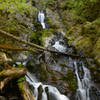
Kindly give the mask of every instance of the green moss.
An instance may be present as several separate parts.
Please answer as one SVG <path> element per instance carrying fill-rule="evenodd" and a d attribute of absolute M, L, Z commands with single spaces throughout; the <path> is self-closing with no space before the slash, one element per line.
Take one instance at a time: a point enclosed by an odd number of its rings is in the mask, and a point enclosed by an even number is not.
<path fill-rule="evenodd" d="M 42 37 L 41 35 L 39 39 L 40 40 L 42 45 L 44 45 L 44 41 L 45 43 L 44 39 L 53 35 L 54 34 L 53 29 L 46 29 L 41 32 Z"/>
<path fill-rule="evenodd" d="M 17 66 L 18 68 L 22 68 L 24 66 L 22 64 L 18 64 Z"/>
<path fill-rule="evenodd" d="M 67 74 L 65 74 L 67 75 L 62 78 L 61 79 L 61 80 L 65 80 L 68 84 L 68 85 L 67 89 L 68 88 L 71 90 L 76 90 L 77 86 L 77 85 L 74 73 L 72 70 L 68 70 Z"/>
<path fill-rule="evenodd" d="M 48 37 L 52 35 L 53 33 L 53 29 L 46 29 L 42 31 L 42 36 L 44 37 Z"/>
<path fill-rule="evenodd" d="M 1 76 L 6 72 L 5 68 L 1 73 L 0 71 L 0 76 Z"/>
<path fill-rule="evenodd" d="M 92 52 L 94 56 L 95 59 L 100 66 L 100 38 L 97 39 L 99 40 L 97 40 L 93 49 L 93 52 Z"/>
<path fill-rule="evenodd" d="M 20 90 L 23 90 L 23 84 L 22 83 L 18 83 L 18 86 Z"/>

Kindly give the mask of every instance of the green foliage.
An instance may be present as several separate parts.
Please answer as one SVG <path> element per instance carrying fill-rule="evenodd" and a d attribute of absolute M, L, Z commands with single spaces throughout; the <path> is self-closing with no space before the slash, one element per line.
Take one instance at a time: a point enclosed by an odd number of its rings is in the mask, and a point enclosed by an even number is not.
<path fill-rule="evenodd" d="M 67 7 L 70 11 L 74 12 L 78 15 L 82 17 L 85 17 L 88 21 L 92 21 L 96 19 L 100 14 L 98 13 L 100 8 L 99 4 L 100 6 L 100 1 L 98 0 L 67 0 L 66 3 Z"/>
<path fill-rule="evenodd" d="M 41 6 L 42 4 L 43 6 L 42 10 L 46 10 L 44 9 L 48 8 L 49 5 L 51 5 L 51 6 L 56 4 L 56 1 L 58 0 L 40 0 L 39 4 L 40 2 Z"/>
<path fill-rule="evenodd" d="M 42 31 L 42 36 L 44 37 L 48 37 L 52 35 L 53 33 L 53 29 L 46 29 Z"/>
<path fill-rule="evenodd" d="M 100 17 L 99 17 L 94 21 L 100 25 Z"/>
<path fill-rule="evenodd" d="M 14 35 L 19 36 L 19 35 L 25 33 L 23 34 L 27 33 L 25 34 L 30 33 L 34 32 L 33 31 L 31 27 L 32 23 L 33 25 L 33 20 L 36 18 L 37 14 L 36 15 L 37 11 L 37 8 L 36 8 L 32 6 L 31 5 L 31 4 L 26 2 L 26 0 L 0 0 L 0 29 L 1 29 Z M 1 36 L 0 39 L 0 43 L 7 43 L 8 45 L 9 41 L 11 45 L 12 41 L 11 43 L 12 40 L 8 38 L 7 37 L 6 42 Z M 14 41 L 13 43 L 17 44 L 18 43 Z"/>
<path fill-rule="evenodd" d="M 26 0 L 0 0 L 0 10 L 4 10 L 8 12 L 9 13 L 23 13 L 27 11 L 30 11 L 28 10 L 32 8 L 30 6 L 27 2 L 26 4 Z"/>
<path fill-rule="evenodd" d="M 16 67 L 22 68 L 24 66 L 22 64 L 18 64 L 18 66 Z"/>
<path fill-rule="evenodd" d="M 18 79 L 17 82 L 19 83 L 25 80 L 25 77 L 22 77 Z"/>
<path fill-rule="evenodd" d="M 41 32 L 41 36 L 39 38 L 40 42 L 41 40 L 41 45 L 45 44 L 44 43 L 44 39 L 47 37 L 48 37 L 52 36 L 54 32 L 53 33 L 53 29 L 46 29 L 42 31 Z"/>
<path fill-rule="evenodd" d="M 23 85 L 20 81 L 20 83 L 18 83 L 18 86 L 20 90 L 23 90 Z"/>

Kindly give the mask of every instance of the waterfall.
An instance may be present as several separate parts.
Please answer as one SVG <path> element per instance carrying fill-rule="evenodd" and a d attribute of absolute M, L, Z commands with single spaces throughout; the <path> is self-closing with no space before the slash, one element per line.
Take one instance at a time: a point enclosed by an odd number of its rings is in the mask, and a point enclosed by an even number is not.
<path fill-rule="evenodd" d="M 47 28 L 46 27 L 44 20 L 45 20 L 45 14 L 43 12 L 39 11 L 38 16 L 38 20 L 41 24 L 43 29 Z"/>
<path fill-rule="evenodd" d="M 32 72 L 32 67 L 29 71 L 31 72 L 27 72 L 26 76 L 26 80 L 28 83 L 35 97 L 35 100 L 69 100 L 69 97 L 72 100 L 98 100 L 99 96 L 97 94 L 96 96 L 96 91 L 93 95 L 93 91 L 94 92 L 91 87 L 92 87 L 92 81 L 91 77 L 90 72 L 86 67 L 84 61 L 84 60 L 72 58 L 71 57 L 67 57 L 63 55 L 57 55 L 57 57 L 55 60 L 51 54 L 51 53 L 44 52 L 44 54 L 40 56 L 41 55 L 35 55 L 34 57 L 30 55 L 28 56 L 27 60 L 32 61 L 31 68 L 33 65 L 33 70 Z M 69 91 L 67 93 L 62 91 L 59 87 L 59 84 L 55 83 L 54 82 L 53 86 L 49 85 L 44 85 L 46 84 L 52 84 L 52 80 L 51 81 L 51 83 L 49 83 L 48 78 L 49 79 L 52 79 L 53 78 L 49 75 L 55 75 L 55 74 L 61 77 L 60 79 L 62 78 L 61 75 L 65 77 L 66 77 L 66 72 L 67 74 L 68 70 L 74 71 L 76 76 L 77 82 L 77 87 L 76 92 L 75 94 L 77 95 L 71 94 L 72 95 L 70 96 L 68 93 Z M 72 48 L 68 46 L 62 37 L 56 34 L 56 38 L 54 35 L 51 40 L 52 41 L 47 41 L 50 43 L 48 43 L 51 49 L 57 50 L 61 52 L 73 53 L 74 49 L 72 51 Z M 43 79 L 43 82 L 41 79 L 43 78 L 40 72 L 42 72 L 41 68 L 42 68 L 47 75 L 47 77 L 48 79 Z M 48 67 L 49 67 L 48 70 L 50 69 L 50 73 L 51 71 L 53 72 L 48 74 L 47 68 Z M 42 82 L 40 82 L 36 79 L 40 79 Z M 41 62 L 44 65 L 41 67 Z M 59 91 L 60 90 L 62 92 L 63 94 L 61 94 Z M 63 95 L 65 93 L 67 94 L 67 96 Z M 64 81 L 63 80 L 61 84 L 63 84 Z M 57 84 L 56 87 L 55 86 L 54 88 L 55 84 Z M 44 82 L 45 84 L 41 83 Z M 59 80 L 56 81 L 59 82 Z M 65 85 L 67 83 L 66 81 Z M 72 96 L 73 96 L 72 98 L 70 97 Z M 46 66 L 44 66 L 45 65 L 46 63 Z M 26 66 L 28 67 L 27 64 Z M 65 88 L 60 88 L 63 89 Z M 93 99 L 96 98 L 98 99 Z M 46 70 L 47 72 L 45 72 Z M 92 90 L 92 92 L 90 91 Z M 39 56 L 41 57 L 38 57 Z M 62 66 L 63 65 L 65 66 Z"/>
<path fill-rule="evenodd" d="M 91 78 L 89 70 L 85 67 L 84 63 L 82 61 L 82 68 L 84 73 L 83 78 L 84 79 L 80 79 L 78 72 L 78 66 L 76 61 L 74 61 L 75 70 L 76 78 L 77 76 L 78 87 L 76 95 L 77 100 L 90 100 L 89 92 L 91 83 Z"/>
<path fill-rule="evenodd" d="M 42 90 L 42 92 L 40 94 L 42 95 L 41 99 L 42 98 L 41 100 L 69 100 L 69 98 L 67 96 L 63 95 L 59 92 L 57 88 L 50 85 L 44 85 L 40 82 L 37 81 L 34 75 L 29 73 L 30 72 L 27 72 L 26 79 L 26 80 L 29 84 L 30 85 L 33 87 L 33 90 L 32 90 L 34 94 L 36 100 L 38 100 L 39 95 L 39 91 L 38 90 L 40 86 Z M 48 91 L 45 90 L 49 89 L 48 90 Z"/>

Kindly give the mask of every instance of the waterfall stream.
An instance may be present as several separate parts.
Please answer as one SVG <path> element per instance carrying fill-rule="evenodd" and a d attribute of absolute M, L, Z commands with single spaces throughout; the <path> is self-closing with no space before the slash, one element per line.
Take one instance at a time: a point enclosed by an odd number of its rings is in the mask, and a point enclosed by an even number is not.
<path fill-rule="evenodd" d="M 97 99 L 91 99 L 90 95 L 92 94 L 90 93 L 91 87 L 91 82 L 92 84 L 91 78 L 90 71 L 87 69 L 85 64 L 83 60 L 81 59 L 77 59 L 77 60 L 70 57 L 67 57 L 59 55 L 58 56 L 56 59 L 52 58 L 50 53 L 44 52 L 45 58 L 44 55 L 41 62 L 50 67 L 49 71 L 50 70 L 52 69 L 54 72 L 55 73 L 60 76 L 60 75 L 65 76 L 69 69 L 75 73 L 76 78 L 77 82 L 77 86 L 76 93 L 72 95 L 74 95 L 74 99 L 68 99 L 71 98 L 71 97 L 67 95 L 68 93 L 65 95 L 61 92 L 59 90 L 57 87 L 58 86 L 53 86 L 52 84 L 48 85 L 48 79 L 46 80 L 47 82 L 47 84 L 42 83 L 40 79 L 41 75 L 38 73 L 40 73 L 39 70 L 38 72 L 41 61 L 40 62 L 41 53 L 38 58 L 38 55 L 36 55 L 38 59 L 35 58 L 32 59 L 34 59 L 34 63 L 32 60 L 32 65 L 34 69 L 34 71 L 33 72 L 31 68 L 32 73 L 31 71 L 27 72 L 26 76 L 26 80 L 28 83 L 35 97 L 35 100 L 100 100 L 97 96 Z M 63 38 L 64 36 L 60 33 L 51 38 L 51 40 L 47 41 L 49 45 L 47 46 L 54 50 L 57 50 L 61 52 L 66 52 L 71 54 L 76 51 L 66 43 L 65 39 Z M 45 22 L 45 14 L 41 11 L 39 11 L 38 16 L 38 20 L 41 24 L 43 29 L 47 28 L 46 27 Z M 28 61 L 26 60 L 31 60 L 30 56 L 25 56 L 21 55 L 18 57 L 25 60 L 24 65 L 26 65 Z M 69 66 L 68 68 L 66 67 L 62 67 L 61 65 Z M 81 65 L 80 67 L 78 64 L 78 62 Z M 47 76 L 48 76 L 48 73 L 44 75 Z M 48 69 L 46 68 L 45 68 L 46 70 Z M 81 72 L 81 76 L 80 74 Z M 79 70 L 80 69 L 82 70 Z M 39 74 L 36 74 L 37 73 Z M 61 74 L 58 74 L 59 73 Z"/>
<path fill-rule="evenodd" d="M 61 59 L 59 55 L 58 58 L 58 62 L 52 58 L 50 53 L 45 52 L 45 59 L 43 56 L 43 60 L 44 58 L 46 63 L 45 64 L 51 67 L 51 69 L 60 73 L 62 73 L 66 75 L 66 74 L 68 70 L 69 69 L 65 67 L 63 70 L 63 73 L 62 70 L 61 63 L 67 65 L 65 66 L 69 66 L 70 69 L 74 69 L 74 72 L 76 76 L 77 82 L 76 97 L 75 95 L 74 100 L 99 100 L 100 99 L 91 99 L 90 95 L 93 95 L 90 93 L 91 87 L 92 82 L 90 72 L 86 67 L 84 60 L 80 59 L 75 59 L 74 57 L 74 59 L 70 57 L 66 57 L 62 56 Z M 46 85 L 41 82 L 38 82 L 41 80 L 36 76 L 40 76 L 37 74 L 36 74 L 39 69 L 38 69 L 40 65 L 38 67 L 37 64 L 41 63 L 40 59 L 32 58 L 37 60 L 34 61 L 36 61 L 36 65 L 31 65 L 34 66 L 34 71 L 36 68 L 36 71 L 32 72 L 33 73 L 27 72 L 26 79 L 26 80 L 30 86 L 32 90 L 36 100 L 69 100 L 69 99 L 69 95 L 68 98 L 66 94 L 66 96 L 59 92 L 59 90 L 54 86 L 50 85 Z M 51 42 L 48 44 L 52 44 L 51 45 L 50 47 L 55 48 L 53 49 L 58 50 L 62 52 L 66 52 L 66 51 L 70 53 L 71 53 L 75 50 L 72 50 L 72 48 L 68 47 L 68 45 L 64 43 L 64 40 L 61 35 L 60 37 L 58 34 L 58 36 L 54 36 L 51 40 Z M 39 79 L 39 81 L 36 80 Z M 70 99 L 71 100 L 72 100 L 74 99 Z M 51 43 L 52 41 L 53 43 Z M 81 72 L 81 76 L 80 74 Z M 59 38 L 56 38 L 57 37 Z"/>
<path fill-rule="evenodd" d="M 38 100 L 39 95 L 39 91 L 38 90 L 40 86 L 42 90 L 42 92 L 40 94 L 42 95 L 42 99 L 40 100 L 49 100 L 47 99 L 52 100 L 69 100 L 68 97 L 65 96 L 60 93 L 57 88 L 50 85 L 44 85 L 40 82 L 37 81 L 34 75 L 33 75 L 28 72 L 27 71 L 26 80 L 34 89 L 33 92 L 36 100 Z M 48 92 L 46 92 L 46 89 L 48 89 Z M 47 96 L 48 95 L 50 96 Z"/>
<path fill-rule="evenodd" d="M 79 77 L 78 70 L 77 66 L 78 68 L 77 63 L 78 62 L 74 61 L 75 70 L 76 78 L 77 76 L 78 87 L 76 95 L 77 100 L 90 100 L 89 92 L 91 83 L 91 78 L 89 70 L 85 67 L 83 63 L 82 62 L 83 73 L 84 71 L 83 79 L 80 79 Z"/>
<path fill-rule="evenodd" d="M 43 29 L 47 28 L 46 27 L 44 20 L 45 20 L 45 14 L 41 11 L 39 11 L 38 16 L 38 20 L 41 24 Z"/>

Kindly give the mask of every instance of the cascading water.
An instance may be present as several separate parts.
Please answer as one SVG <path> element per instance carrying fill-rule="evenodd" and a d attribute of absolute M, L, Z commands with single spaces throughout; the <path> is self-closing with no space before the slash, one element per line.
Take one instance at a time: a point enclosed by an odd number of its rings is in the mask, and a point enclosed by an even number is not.
<path fill-rule="evenodd" d="M 53 71 L 63 74 L 65 76 L 68 70 L 68 68 L 66 67 L 62 68 L 62 66 L 60 65 L 65 64 L 67 66 L 69 66 L 69 69 L 73 70 L 74 68 L 75 72 L 75 73 L 77 81 L 77 85 L 78 87 L 76 91 L 76 96 L 72 99 L 70 100 L 100 100 L 98 99 L 91 99 L 91 93 L 90 92 L 92 84 L 91 77 L 89 70 L 85 67 L 85 63 L 84 60 L 80 59 L 75 59 L 70 57 L 58 56 L 57 60 L 59 61 L 54 60 L 54 58 L 52 58 L 50 53 L 45 52 L 45 58 L 44 55 L 42 60 L 44 63 L 44 64 L 49 65 L 50 68 L 54 70 Z M 36 78 L 40 80 L 41 80 L 40 77 L 43 77 L 38 74 L 41 72 L 41 70 L 45 67 L 41 67 L 43 68 L 41 69 L 38 68 L 41 66 L 40 65 L 38 66 L 39 63 L 41 63 L 40 57 L 38 58 L 37 59 L 36 58 L 36 55 L 35 58 L 32 58 L 37 60 L 36 61 L 36 65 L 34 65 L 35 61 L 33 64 L 32 62 L 32 66 L 34 66 L 34 71 L 35 72 L 30 73 L 29 71 L 26 76 L 26 80 L 29 84 L 30 85 L 34 95 L 36 99 L 37 100 L 68 100 L 70 99 L 66 96 L 61 94 L 56 87 L 52 86 L 51 84 L 49 85 L 45 85 L 41 82 L 37 81 Z M 71 50 L 73 49 L 69 47 L 66 43 L 62 37 L 63 36 L 56 35 L 56 37 L 54 36 L 49 43 L 51 45 L 52 49 L 59 50 L 61 52 L 65 52 L 72 53 L 76 50 Z M 49 79 L 46 79 L 47 83 Z M 47 77 L 48 75 L 48 73 L 50 72 L 47 72 Z M 95 98 L 94 95 L 92 98 Z M 48 70 L 45 68 L 44 70 L 46 69 L 46 71 Z M 39 71 L 37 70 L 40 70 L 40 72 Z M 97 96 L 96 98 L 98 98 Z M 29 58 L 28 59 L 29 61 Z M 44 59 L 44 61 L 43 60 Z"/>
<path fill-rule="evenodd" d="M 84 73 L 83 78 L 84 79 L 80 79 L 78 72 L 78 68 L 77 63 L 78 62 L 74 61 L 75 70 L 76 78 L 77 76 L 78 87 L 76 95 L 77 100 L 90 100 L 89 92 L 91 83 L 91 78 L 89 70 L 85 67 L 84 63 L 82 61 L 82 68 Z"/>
<path fill-rule="evenodd" d="M 65 47 L 62 45 L 60 45 L 60 41 L 58 41 L 51 47 L 53 47 L 60 51 L 61 52 L 65 52 L 66 51 L 66 47 Z"/>
<path fill-rule="evenodd" d="M 76 94 L 76 100 L 94 100 L 94 99 L 91 99 L 94 97 L 90 97 L 91 93 L 90 91 L 93 84 L 93 80 L 92 82 L 91 77 L 90 71 L 86 68 L 84 61 L 85 60 L 81 60 L 77 59 L 79 60 L 72 59 L 70 56 L 69 58 L 69 66 L 72 66 L 73 65 L 74 70 L 75 68 L 75 73 L 77 80 L 77 86 L 78 86 Z M 64 45 L 63 46 L 62 41 L 60 44 L 60 40 L 58 41 L 56 41 L 54 45 L 51 47 L 53 47 L 61 52 L 66 52 L 66 51 L 70 53 L 71 50 L 72 52 L 72 49 L 70 49 Z M 79 66 L 81 70 L 80 70 L 82 75 L 79 74 Z M 99 98 L 96 98 L 95 100 L 99 100 Z M 81 65 L 80 67 L 78 64 L 78 63 Z"/>
<path fill-rule="evenodd" d="M 73 71 L 73 69 L 75 69 L 75 73 L 77 81 L 77 85 L 78 87 L 76 93 L 76 98 L 70 100 L 100 100 L 98 99 L 91 99 L 90 95 L 92 94 L 90 93 L 91 87 L 91 76 L 89 71 L 85 66 L 84 61 L 81 60 L 80 62 L 77 60 L 73 59 L 70 57 L 60 56 L 58 54 L 58 58 L 56 60 L 53 58 L 52 58 L 50 53 L 45 52 L 46 57 L 41 60 L 45 59 L 44 63 L 47 65 L 49 65 L 50 69 L 52 69 L 54 71 L 53 76 L 55 72 L 58 76 L 59 75 L 58 77 L 62 76 L 61 75 L 65 77 L 66 74 L 69 69 Z M 28 82 L 31 89 L 34 95 L 36 100 L 68 100 L 70 99 L 68 97 L 72 98 L 68 94 L 67 92 L 66 94 L 67 96 L 63 95 L 63 92 L 61 91 L 59 92 L 60 89 L 56 85 L 52 86 L 52 81 L 50 85 L 45 85 L 41 82 L 37 81 L 37 79 L 41 80 L 37 77 L 40 75 L 34 75 L 37 73 L 39 74 L 37 66 L 38 68 L 39 66 L 37 65 L 41 63 L 40 60 L 35 59 L 38 61 L 33 62 L 32 65 L 33 66 L 35 71 L 31 73 L 29 72 L 27 72 L 26 77 L 26 81 Z M 60 51 L 61 52 L 73 53 L 74 51 L 71 46 L 71 49 L 66 42 L 61 34 L 61 33 L 59 34 L 57 36 L 57 34 L 53 37 L 51 39 L 47 44 L 50 45 L 51 49 Z M 46 27 L 45 22 L 45 14 L 41 11 L 39 11 L 38 16 L 38 20 L 41 24 L 43 29 L 47 28 Z M 24 53 L 17 57 L 20 62 L 20 59 L 23 60 L 23 65 L 26 65 L 27 63 L 27 59 L 30 60 L 32 60 L 27 57 L 29 56 L 23 55 Z M 79 73 L 79 67 L 77 63 L 81 63 L 81 73 L 83 73 L 83 74 L 82 78 Z M 68 68 L 64 66 L 62 67 L 63 64 L 70 67 L 68 70 Z M 21 63 L 19 62 L 15 62 L 19 64 Z M 47 79 L 47 83 L 49 79 L 50 78 Z M 61 83 L 61 84 L 62 85 L 64 83 Z M 36 64 L 36 65 L 34 64 L 35 62 Z M 60 81 L 56 82 L 59 83 L 59 82 Z M 65 85 L 64 89 L 66 87 Z M 38 56 L 37 54 L 36 56 Z M 61 81 L 63 82 L 65 81 Z M 65 82 L 64 84 L 66 84 Z M 95 98 L 94 96 L 93 98 Z M 96 98 L 98 98 L 97 96 Z M 59 61 L 56 61 L 57 60 Z M 32 69 L 31 70 L 32 72 Z"/>
<path fill-rule="evenodd" d="M 35 75 L 33 75 L 28 72 L 27 71 L 26 80 L 29 84 L 30 85 L 34 88 L 33 92 L 36 100 L 38 100 L 39 96 L 39 92 L 38 90 L 40 86 L 42 90 L 42 93 L 40 93 L 42 95 L 42 99 L 40 100 L 69 100 L 68 97 L 65 96 L 61 94 L 60 93 L 57 88 L 50 85 L 44 85 L 40 82 L 38 82 L 34 76 Z M 48 89 L 48 92 L 45 90 Z"/>
<path fill-rule="evenodd" d="M 33 72 L 29 73 L 31 72 L 27 72 L 26 79 L 34 95 L 36 100 L 69 100 L 70 97 L 70 100 L 99 100 L 99 96 L 95 95 L 91 93 L 91 88 L 93 84 L 93 82 L 91 78 L 90 72 L 86 67 L 84 61 L 85 60 L 75 59 L 70 57 L 66 57 L 63 55 L 58 55 L 56 60 L 53 58 L 52 58 L 50 53 L 45 52 L 45 58 L 44 55 L 42 61 L 54 71 L 55 74 L 57 72 L 58 77 L 62 76 L 61 75 L 65 77 L 66 74 L 69 69 L 73 71 L 74 68 L 75 72 L 75 75 L 77 80 L 77 84 L 78 88 L 76 90 L 76 96 L 74 95 L 73 99 L 67 92 L 66 96 L 62 94 L 66 94 L 61 91 L 59 92 L 60 89 L 59 86 L 57 86 L 51 83 L 49 83 L 50 85 L 44 85 L 48 83 L 49 78 L 47 79 L 46 83 L 38 82 L 41 81 L 40 76 L 41 78 L 41 73 L 40 75 L 41 70 L 40 68 L 40 72 L 38 71 L 40 66 L 41 61 L 40 57 L 42 56 L 37 54 L 33 59 L 37 61 L 33 62 L 32 60 L 33 71 L 31 67 L 31 71 Z M 52 37 L 48 44 L 53 48 L 50 49 L 61 51 L 59 52 L 64 52 L 73 53 L 75 50 L 68 46 L 65 41 L 60 34 L 56 35 L 53 37 Z M 27 60 L 31 61 L 30 55 L 24 57 L 20 55 L 21 56 L 17 57 L 23 59 L 24 63 L 23 64 L 27 66 Z M 64 67 L 60 66 L 63 64 L 70 67 L 69 68 L 68 70 L 68 67 Z M 47 74 L 49 73 L 48 71 L 46 75 L 45 73 L 45 77 Z M 44 58 L 45 62 L 43 60 Z M 59 82 L 60 81 L 56 82 L 59 83 Z M 98 93 L 100 92 L 98 91 L 97 91 Z M 38 79 L 39 81 L 36 80 Z M 37 56 L 37 60 L 36 57 Z M 80 74 L 81 72 L 81 76 Z M 63 84 L 62 82 L 61 84 Z M 92 98 L 91 96 L 92 94 Z M 39 59 L 38 57 L 39 56 Z M 35 63 L 37 64 L 34 64 Z M 46 70 L 47 72 L 47 69 Z"/>
<path fill-rule="evenodd" d="M 45 20 L 45 14 L 41 11 L 39 11 L 38 16 L 38 20 L 41 24 L 43 29 L 47 28 L 46 27 L 44 20 Z"/>

